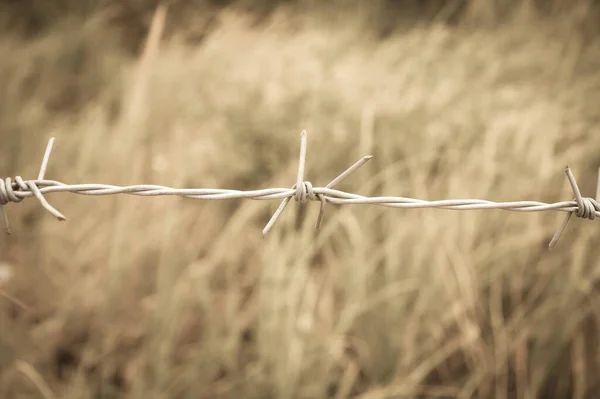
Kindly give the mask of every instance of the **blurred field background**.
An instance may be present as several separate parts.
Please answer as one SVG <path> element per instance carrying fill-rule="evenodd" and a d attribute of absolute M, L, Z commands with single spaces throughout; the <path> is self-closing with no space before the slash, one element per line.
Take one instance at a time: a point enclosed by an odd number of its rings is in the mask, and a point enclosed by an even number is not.
<path fill-rule="evenodd" d="M 322 231 L 314 232 L 318 204 L 291 204 L 265 240 L 260 233 L 279 201 L 197 201 L 175 197 L 89 196 L 50 194 L 47 199 L 69 219 L 58 223 L 33 199 L 6 206 L 14 235 L 0 237 L 0 398 L 524 398 L 596 398 L 600 396 L 600 265 L 599 226 L 574 218 L 556 249 L 549 253 L 546 246 L 565 214 L 488 211 L 404 210 L 365 206 L 327 206 Z M 572 167 L 584 195 L 593 197 L 600 160 L 600 3 L 591 0 L 335 1 L 171 1 L 0 1 L 0 175 L 35 178 L 49 136 L 58 138 L 46 177 L 67 183 L 158 184 L 179 187 L 253 189 L 295 184 L 300 130 L 308 129 L 307 180 L 322 186 L 364 154 L 376 157 L 338 188 L 366 195 L 393 195 L 427 199 L 476 198 L 495 200 L 569 201 L 573 197 L 563 171 L 566 163 Z"/>

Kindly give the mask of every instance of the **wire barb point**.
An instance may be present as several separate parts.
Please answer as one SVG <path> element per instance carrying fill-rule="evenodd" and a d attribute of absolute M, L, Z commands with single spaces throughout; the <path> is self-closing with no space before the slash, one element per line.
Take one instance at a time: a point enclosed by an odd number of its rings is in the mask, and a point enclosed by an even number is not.
<path fill-rule="evenodd" d="M 551 240 L 549 244 L 549 250 L 552 250 L 557 243 L 564 232 L 573 214 L 580 218 L 585 218 L 590 220 L 594 220 L 600 210 L 600 203 L 598 199 L 600 192 L 600 176 L 599 179 L 599 187 L 597 187 L 597 192 L 596 199 L 588 197 L 582 197 L 581 192 L 578 186 L 575 178 L 569 166 L 567 164 L 565 171 L 568 180 L 575 197 L 574 200 L 576 203 L 576 208 L 571 210 L 566 216 Z"/>
<path fill-rule="evenodd" d="M 598 170 L 597 187 L 596 194 L 596 198 L 595 196 L 596 201 L 600 203 L 600 168 Z"/>
<path fill-rule="evenodd" d="M 41 185 L 43 185 L 49 181 L 45 181 L 45 176 L 55 140 L 53 136 L 48 142 L 40 168 L 37 180 L 24 181 L 20 176 L 16 176 L 14 182 L 9 178 L 0 181 L 0 219 L 2 223 L 4 232 L 9 235 L 11 234 L 10 226 L 4 205 L 10 202 L 19 203 L 27 196 L 34 196 L 38 199 L 42 206 L 59 220 L 63 221 L 66 220 L 65 216 L 48 203 L 39 187 Z"/>
<path fill-rule="evenodd" d="M 323 217 L 324 209 L 327 202 L 327 197 L 321 193 L 315 193 L 313 189 L 312 183 L 303 180 L 304 175 L 307 146 L 307 133 L 304 129 L 301 133 L 301 141 L 299 161 L 298 172 L 296 184 L 292 188 L 294 194 L 283 199 L 281 203 L 263 230 L 262 233 L 264 238 L 281 215 L 289 203 L 292 197 L 303 205 L 307 200 L 320 201 L 320 208 L 315 227 L 319 231 Z M 331 181 L 325 188 L 331 189 L 374 157 L 371 155 L 366 155 Z"/>

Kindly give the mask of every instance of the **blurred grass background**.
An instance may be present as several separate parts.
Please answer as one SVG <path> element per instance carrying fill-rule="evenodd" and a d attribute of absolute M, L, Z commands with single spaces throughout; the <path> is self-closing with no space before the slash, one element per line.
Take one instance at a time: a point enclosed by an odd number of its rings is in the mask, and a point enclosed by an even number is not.
<path fill-rule="evenodd" d="M 318 205 L 291 206 L 264 240 L 260 231 L 278 205 L 277 201 L 196 201 L 172 197 L 91 197 L 62 194 L 47 197 L 69 220 L 59 224 L 33 200 L 6 206 L 14 235 L 0 237 L 0 398 L 9 398 L 529 398 L 595 398 L 600 395 L 599 306 L 599 236 L 594 222 L 574 220 L 556 249 L 550 254 L 546 247 L 564 214 L 493 211 L 398 210 L 366 206 L 328 206 L 321 233 L 313 231 Z M 291 186 L 295 181 L 300 130 L 309 130 L 306 179 L 322 186 L 365 153 L 376 157 L 339 188 L 367 195 L 394 195 L 428 199 L 465 198 L 556 201 L 573 198 L 562 169 L 570 164 L 585 195 L 593 196 L 600 159 L 600 73 L 600 3 L 592 0 L 332 1 L 290 0 L 186 1 L 5 1 L 0 2 L 0 175 L 35 178 L 48 137 L 58 137 L 46 178 L 71 183 L 141 184 L 246 189 Z"/>

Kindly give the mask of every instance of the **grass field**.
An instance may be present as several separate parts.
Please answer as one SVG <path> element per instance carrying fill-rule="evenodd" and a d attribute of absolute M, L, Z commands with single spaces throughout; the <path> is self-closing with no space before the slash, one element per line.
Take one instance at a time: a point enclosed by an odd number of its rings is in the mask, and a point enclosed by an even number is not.
<path fill-rule="evenodd" d="M 501 211 L 400 210 L 363 205 L 327 206 L 321 232 L 314 232 L 318 204 L 291 204 L 266 239 L 260 233 L 279 201 L 198 201 L 176 197 L 90 196 L 51 194 L 46 198 L 69 219 L 57 222 L 33 198 L 6 207 L 14 235 L 0 237 L 0 398 L 424 398 L 594 398 L 600 395 L 600 296 L 600 229 L 596 222 L 574 218 L 557 247 L 551 253 L 546 246 L 565 215 L 558 212 L 525 213 Z M 570 165 L 585 196 L 594 197 L 600 157 L 600 37 L 589 29 L 594 2 L 577 1 L 555 18 L 521 10 L 515 16 L 495 21 L 488 9 L 473 7 L 469 18 L 449 24 L 430 19 L 382 33 L 369 7 L 331 13 L 278 9 L 263 20 L 228 7 L 211 15 L 211 30 L 199 39 L 192 25 L 173 24 L 171 8 L 150 9 L 139 45 L 132 45 L 104 24 L 104 14 L 62 20 L 39 34 L 7 33 L 0 36 L 0 177 L 36 178 L 47 139 L 57 138 L 47 177 L 67 183 L 158 184 L 176 187 L 251 189 L 293 186 L 296 176 L 300 131 L 308 130 L 307 180 L 322 186 L 363 155 L 372 154 L 375 158 L 338 188 L 366 195 L 392 195 L 426 199 L 479 198 L 497 201 L 536 200 L 550 202 L 573 199 L 563 168 Z"/>

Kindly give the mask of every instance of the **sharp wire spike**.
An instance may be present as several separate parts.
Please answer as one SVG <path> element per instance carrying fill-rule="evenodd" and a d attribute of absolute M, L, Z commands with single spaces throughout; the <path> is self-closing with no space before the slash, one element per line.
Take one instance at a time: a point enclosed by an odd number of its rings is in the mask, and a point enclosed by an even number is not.
<path fill-rule="evenodd" d="M 299 160 L 297 179 L 295 187 L 295 197 L 298 201 L 303 195 L 304 188 L 303 181 L 306 154 L 307 144 L 307 134 L 306 130 L 303 130 L 300 135 L 301 137 L 301 142 Z M 267 237 L 266 236 L 274 224 L 281 215 L 289 203 L 292 197 L 285 197 L 282 201 L 278 208 L 262 231 L 263 237 Z"/>
<path fill-rule="evenodd" d="M 36 197 L 44 208 L 59 220 L 63 221 L 66 220 L 65 216 L 55 208 L 48 203 L 35 181 L 24 181 L 19 177 L 16 178 L 18 186 L 23 191 L 26 187 Z M 37 182 L 41 181 L 45 179 L 45 176 L 55 140 L 55 137 L 51 137 L 47 145 L 42 161 L 38 175 Z M 11 234 L 8 218 L 4 206 L 0 206 L 0 218 L 2 222 L 4 232 L 9 235 Z"/>
<path fill-rule="evenodd" d="M 27 185 L 30 189 L 30 190 L 34 195 L 40 202 L 43 207 L 60 221 L 65 221 L 66 217 L 60 212 L 55 208 L 49 204 L 38 187 L 35 182 L 28 182 Z M 47 145 L 42 162 L 38 176 L 38 180 L 44 180 L 48 165 L 50 156 L 52 152 L 55 140 L 55 137 L 51 137 Z"/>
<path fill-rule="evenodd" d="M 598 173 L 597 184 L 596 197 L 594 198 L 597 200 L 595 201 L 600 203 L 600 169 L 599 167 Z"/>
<path fill-rule="evenodd" d="M 2 220 L 3 228 L 5 234 L 9 235 L 13 234 L 11 232 L 9 223 L 5 208 L 3 205 L 0 205 L 0 219 Z"/>
<path fill-rule="evenodd" d="M 583 209 L 583 198 L 580 191 L 575 179 L 575 178 L 569 166 L 567 164 L 565 171 L 568 180 L 575 195 L 575 199 L 576 199 L 578 205 L 578 209 L 581 210 Z"/>
<path fill-rule="evenodd" d="M 38 178 L 38 180 L 44 180 L 49 160 L 53 148 L 54 140 L 55 142 L 55 137 L 51 137 L 49 141 L 44 155 L 39 173 Z"/>
<path fill-rule="evenodd" d="M 549 244 L 549 250 L 551 251 L 559 240 L 566 227 L 570 220 L 573 214 L 573 212 L 569 212 L 563 220 L 559 228 L 554 235 Z"/>
<path fill-rule="evenodd" d="M 558 242 L 566 228 L 574 212 L 569 212 L 564 219 L 559 228 L 555 233 L 549 244 L 549 250 L 551 251 Z M 565 170 L 566 175 L 568 180 L 575 195 L 576 201 L 580 210 L 582 205 L 580 199 L 581 196 L 578 188 L 576 183 L 568 165 L 566 165 Z"/>
<path fill-rule="evenodd" d="M 326 200 L 322 195 L 317 195 L 320 200 L 320 208 L 319 212 L 315 226 L 316 230 L 319 231 L 324 213 L 324 209 L 327 201 Z"/>
<path fill-rule="evenodd" d="M 326 188 L 332 188 L 334 187 L 354 172 L 373 158 L 372 154 L 363 157 L 352 165 L 339 175 L 335 178 L 328 184 L 327 184 Z M 321 196 L 321 204 L 319 213 L 316 224 L 316 229 L 320 230 L 321 223 L 323 218 L 324 210 L 327 200 Z"/>
<path fill-rule="evenodd" d="M 27 185 L 31 191 L 34 195 L 39 201 L 44 208 L 58 219 L 62 221 L 66 221 L 66 217 L 60 212 L 48 203 L 38 187 L 36 186 L 35 182 L 28 182 Z"/>
<path fill-rule="evenodd" d="M 301 142 L 299 160 L 298 171 L 296 185 L 296 193 L 295 197 L 297 201 L 303 199 L 304 189 L 303 185 L 306 156 L 307 146 L 307 133 L 305 129 L 301 133 Z"/>
<path fill-rule="evenodd" d="M 286 197 L 281 203 L 265 227 L 262 232 L 263 236 L 264 237 L 265 237 L 273 226 L 274 224 L 285 209 L 289 202 L 291 198 L 292 197 Z"/>
<path fill-rule="evenodd" d="M 304 183 L 304 174 L 306 161 L 307 141 L 307 133 L 305 129 L 300 133 L 301 139 L 297 179 L 294 187 L 295 191 L 294 197 L 297 201 L 304 202 L 306 198 Z M 363 157 L 348 168 L 330 182 L 325 188 L 332 188 L 338 184 L 374 157 L 370 155 Z M 281 215 L 292 198 L 287 196 L 281 203 L 265 227 L 262 232 L 264 238 L 273 226 L 276 221 Z M 319 231 L 322 221 L 325 207 L 327 200 L 323 195 L 317 193 L 316 197 L 320 200 L 320 208 L 315 227 Z"/>
<path fill-rule="evenodd" d="M 579 217 L 583 216 L 583 213 L 585 208 L 584 199 L 581 194 L 580 190 L 578 186 L 575 178 L 569 166 L 567 164 L 564 170 L 572 190 L 575 196 L 575 200 L 577 204 L 577 211 L 568 213 L 559 227 L 549 244 L 549 250 L 552 250 L 553 248 L 558 242 L 565 230 L 574 212 Z M 600 184 L 597 188 L 596 196 L 598 197 L 600 193 Z M 600 176 L 599 178 L 599 184 L 600 182 Z"/>
<path fill-rule="evenodd" d="M 348 168 L 338 176 L 329 183 L 325 188 L 332 188 L 338 184 L 362 166 L 373 158 L 372 154 L 363 157 L 354 164 Z"/>

